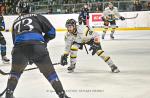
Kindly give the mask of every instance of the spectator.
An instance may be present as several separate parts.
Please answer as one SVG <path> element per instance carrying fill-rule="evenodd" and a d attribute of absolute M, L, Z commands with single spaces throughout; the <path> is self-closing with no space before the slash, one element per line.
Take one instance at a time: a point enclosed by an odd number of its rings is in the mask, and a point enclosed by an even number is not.
<path fill-rule="evenodd" d="M 50 5 L 48 9 L 48 14 L 52 14 L 53 12 L 52 6 Z"/>
<path fill-rule="evenodd" d="M 96 5 L 96 12 L 102 12 L 103 6 L 102 8 L 102 3 L 101 2 L 97 2 Z"/>
<path fill-rule="evenodd" d="M 3 13 L 4 9 L 4 7 L 2 3 L 0 1 L 0 13 Z"/>
<path fill-rule="evenodd" d="M 0 3 L 3 3 L 3 0 L 0 0 Z"/>
<path fill-rule="evenodd" d="M 139 0 L 135 0 L 134 3 L 133 7 L 133 11 L 141 11 L 142 10 L 142 6 Z"/>
<path fill-rule="evenodd" d="M 150 12 L 150 2 L 148 2 L 147 8 Z"/>

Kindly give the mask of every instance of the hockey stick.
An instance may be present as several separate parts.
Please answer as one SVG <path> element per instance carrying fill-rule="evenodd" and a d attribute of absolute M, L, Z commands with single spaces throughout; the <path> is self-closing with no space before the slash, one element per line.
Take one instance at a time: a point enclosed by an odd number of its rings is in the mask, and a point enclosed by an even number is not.
<path fill-rule="evenodd" d="M 7 88 L 1 93 L 0 92 L 0 97 L 3 96 L 4 93 L 6 92 Z"/>
<path fill-rule="evenodd" d="M 131 17 L 125 17 L 125 19 L 134 19 L 138 17 L 138 12 L 135 16 Z M 120 18 L 116 18 L 108 20 L 110 22 L 114 21 L 115 20 L 120 20 Z"/>
<path fill-rule="evenodd" d="M 12 73 L 9 72 L 7 73 L 3 71 L 0 69 L 0 74 L 4 75 L 8 75 Z M 38 67 L 34 67 L 34 68 L 25 69 L 24 71 L 35 70 L 33 69 L 38 69 Z M 55 64 L 51 64 L 54 65 L 59 65 L 61 63 L 53 63 Z"/>
<path fill-rule="evenodd" d="M 124 18 L 127 19 L 134 19 L 138 17 L 138 12 L 134 17 Z"/>
<path fill-rule="evenodd" d="M 84 43 L 84 47 L 87 53 L 88 55 L 89 53 L 85 44 Z"/>

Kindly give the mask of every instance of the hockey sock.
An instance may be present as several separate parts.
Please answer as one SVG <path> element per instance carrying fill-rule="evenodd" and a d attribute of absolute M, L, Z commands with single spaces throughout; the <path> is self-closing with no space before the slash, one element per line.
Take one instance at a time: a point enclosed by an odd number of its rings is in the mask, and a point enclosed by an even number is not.
<path fill-rule="evenodd" d="M 51 84 L 57 94 L 64 92 L 62 85 L 55 71 L 53 73 L 49 74 L 48 79 L 47 77 L 48 80 Z"/>
<path fill-rule="evenodd" d="M 102 36 L 102 38 L 103 40 L 105 36 L 108 29 L 109 28 L 104 28 Z"/>
<path fill-rule="evenodd" d="M 98 50 L 97 53 L 97 55 L 103 59 L 110 67 L 113 65 L 114 65 L 110 57 L 105 55 L 103 50 Z"/>
<path fill-rule="evenodd" d="M 6 45 L 1 45 L 0 49 L 1 47 L 1 56 L 5 56 L 6 54 Z"/>
<path fill-rule="evenodd" d="M 8 80 L 7 85 L 7 89 L 12 90 L 10 91 L 14 91 L 17 85 L 19 79 L 21 75 L 20 73 L 11 72 L 10 78 Z"/>

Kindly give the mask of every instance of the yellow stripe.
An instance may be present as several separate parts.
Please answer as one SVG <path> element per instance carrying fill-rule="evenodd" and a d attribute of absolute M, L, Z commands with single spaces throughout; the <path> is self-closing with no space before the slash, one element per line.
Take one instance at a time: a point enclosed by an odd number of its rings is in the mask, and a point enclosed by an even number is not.
<path fill-rule="evenodd" d="M 133 27 L 131 28 L 116 28 L 116 31 L 126 31 L 139 30 L 150 30 L 150 27 Z M 66 32 L 67 30 L 68 29 L 59 28 L 55 30 L 58 32 Z M 104 28 L 94 28 L 94 31 L 103 31 Z M 11 30 L 6 30 L 2 32 L 11 32 L 13 30 L 9 29 Z"/>
<path fill-rule="evenodd" d="M 76 51 L 78 50 L 78 47 L 76 45 L 72 45 L 71 48 L 71 50 Z"/>
<path fill-rule="evenodd" d="M 116 28 L 116 31 L 127 31 L 140 30 L 150 30 L 150 27 L 139 27 L 133 28 L 135 27 L 131 28 Z M 66 32 L 68 30 L 64 29 L 58 28 L 60 29 L 55 29 L 59 32 Z M 94 31 L 103 31 L 104 28 L 94 28 Z M 110 30 L 109 28 L 108 30 Z"/>
<path fill-rule="evenodd" d="M 77 58 L 77 56 L 76 55 L 72 55 L 69 57 L 73 58 Z"/>
<path fill-rule="evenodd" d="M 98 53 L 97 53 L 99 57 L 104 51 L 100 50 L 102 51 L 98 51 Z"/>
<path fill-rule="evenodd" d="M 124 31 L 137 30 L 150 30 L 150 27 L 138 27 L 136 28 L 116 28 L 117 31 Z M 104 29 L 102 28 L 94 28 L 95 31 L 102 31 Z M 110 29 L 109 28 L 109 30 L 110 30 Z"/>
<path fill-rule="evenodd" d="M 105 60 L 106 63 L 110 58 L 111 57 L 107 57 L 103 60 Z"/>
<path fill-rule="evenodd" d="M 64 55 L 69 55 L 69 53 L 65 51 L 64 50 Z"/>

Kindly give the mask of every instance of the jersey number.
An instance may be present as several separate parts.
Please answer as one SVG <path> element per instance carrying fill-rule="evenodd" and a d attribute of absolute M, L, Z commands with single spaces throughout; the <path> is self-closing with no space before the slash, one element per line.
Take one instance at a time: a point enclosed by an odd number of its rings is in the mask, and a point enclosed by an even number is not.
<path fill-rule="evenodd" d="M 14 29 L 16 29 L 18 33 L 20 33 L 27 30 L 28 31 L 32 31 L 34 27 L 32 24 L 32 19 L 26 18 L 28 19 L 24 19 L 18 22 L 14 25 Z"/>

